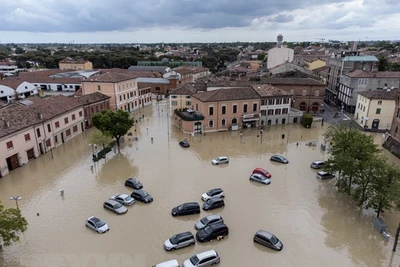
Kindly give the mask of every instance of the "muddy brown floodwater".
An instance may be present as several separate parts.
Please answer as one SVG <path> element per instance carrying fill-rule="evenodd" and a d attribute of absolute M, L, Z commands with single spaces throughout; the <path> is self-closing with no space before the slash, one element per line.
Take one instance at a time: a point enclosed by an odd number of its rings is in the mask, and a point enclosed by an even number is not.
<path fill-rule="evenodd" d="M 334 181 L 320 181 L 315 178 L 316 172 L 308 168 L 312 161 L 328 157 L 320 149 L 324 127 L 315 122 L 311 129 L 305 129 L 298 125 L 273 126 L 265 129 L 262 142 L 255 129 L 244 130 L 242 143 L 238 132 L 210 133 L 206 135 L 187 136 L 167 121 L 167 107 L 165 101 L 141 110 L 145 117 L 137 126 L 138 141 L 126 139 L 119 155 L 112 152 L 91 170 L 91 151 L 88 138 L 83 135 L 77 137 L 54 150 L 54 160 L 49 153 L 12 172 L 0 180 L 0 201 L 7 207 L 15 207 L 15 202 L 8 200 L 9 196 L 23 196 L 19 205 L 30 226 L 18 242 L 0 252 L 0 266 L 149 266 L 170 259 L 176 259 L 181 263 L 196 253 L 214 248 L 221 256 L 221 267 L 250 266 L 399 266 L 400 258 L 399 253 L 391 254 L 393 238 L 387 244 L 372 226 L 374 214 L 366 210 L 360 213 L 351 199 L 335 191 Z M 229 236 L 223 240 L 200 244 L 173 252 L 164 251 L 163 242 L 175 233 L 194 230 L 194 221 L 210 213 L 220 213 L 230 230 Z M 113 194 L 131 192 L 124 184 L 125 179 L 136 175 L 155 200 L 150 204 L 135 203 L 126 215 L 118 216 L 103 209 L 102 203 Z M 201 194 L 214 187 L 222 187 L 226 194 L 225 208 L 208 212 L 202 211 L 200 215 L 172 218 L 171 208 L 184 202 L 193 201 L 201 202 Z M 267 230 L 277 235 L 285 245 L 283 251 L 275 252 L 253 243 L 253 236 L 258 229 Z M 249 175 L 254 167 L 264 167 L 272 173 L 272 185 L 262 186 L 249 182 Z M 88 230 L 83 223 L 91 215 L 99 216 L 109 224 L 111 229 L 108 233 L 100 235 Z M 384 214 L 392 237 L 400 219 L 399 214 Z M 269 158 L 274 152 L 288 157 L 290 162 L 287 166 L 269 162 Z M 210 160 L 221 155 L 230 157 L 230 164 L 223 166 L 211 166 Z M 177 143 L 186 137 L 192 146 L 187 149 L 181 148 Z M 306 146 L 307 141 L 317 140 L 317 147 Z M 61 198 L 60 189 L 65 189 L 65 195 Z M 398 163 L 397 159 L 388 155 L 394 161 Z"/>

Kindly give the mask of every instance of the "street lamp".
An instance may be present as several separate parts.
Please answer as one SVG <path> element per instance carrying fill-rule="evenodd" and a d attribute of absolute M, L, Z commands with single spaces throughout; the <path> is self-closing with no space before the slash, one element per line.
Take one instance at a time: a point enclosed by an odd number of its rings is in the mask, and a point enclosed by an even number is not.
<path fill-rule="evenodd" d="M 97 145 L 95 144 L 89 144 L 90 147 L 92 147 L 92 156 L 94 162 L 97 156 Z M 95 155 L 95 151 L 96 149 L 96 153 Z"/>
<path fill-rule="evenodd" d="M 11 196 L 10 197 L 9 199 L 11 200 L 15 200 L 17 208 L 18 212 L 19 210 L 18 201 L 22 200 L 22 197 L 20 196 L 15 197 Z"/>
<path fill-rule="evenodd" d="M 263 131 L 261 128 L 260 132 L 261 140 L 261 145 L 263 141 Z"/>

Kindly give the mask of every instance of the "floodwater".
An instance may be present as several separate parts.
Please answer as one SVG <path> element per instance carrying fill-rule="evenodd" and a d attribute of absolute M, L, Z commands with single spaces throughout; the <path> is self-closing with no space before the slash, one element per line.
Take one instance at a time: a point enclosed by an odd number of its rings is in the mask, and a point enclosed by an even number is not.
<path fill-rule="evenodd" d="M 315 122 L 311 129 L 304 129 L 300 125 L 276 126 L 265 129 L 262 142 L 255 129 L 244 130 L 242 143 L 239 132 L 211 133 L 205 135 L 187 136 L 168 122 L 166 102 L 162 102 L 140 110 L 146 116 L 137 126 L 138 141 L 126 139 L 119 154 L 111 153 L 91 170 L 91 151 L 88 138 L 83 135 L 77 137 L 54 150 L 54 160 L 49 153 L 12 172 L 0 180 L 0 201 L 7 207 L 15 207 L 15 202 L 9 200 L 9 196 L 22 196 L 19 206 L 30 226 L 18 242 L 0 252 L 0 266 L 148 266 L 175 258 L 181 263 L 194 254 L 214 248 L 221 256 L 220 267 L 261 266 L 400 266 L 400 252 L 392 254 L 393 237 L 386 243 L 372 225 L 374 214 L 367 211 L 360 212 L 351 199 L 345 195 L 336 192 L 333 181 L 320 181 L 315 178 L 316 171 L 309 169 L 311 161 L 328 158 L 320 148 L 324 126 Z M 164 251 L 163 242 L 174 234 L 186 231 L 195 232 L 193 222 L 210 213 L 220 213 L 230 230 L 229 236 L 223 240 L 200 244 L 173 252 Z M 113 194 L 132 192 L 124 184 L 125 179 L 135 175 L 144 185 L 144 189 L 154 196 L 154 202 L 150 204 L 137 203 L 130 207 L 127 214 L 119 216 L 103 209 L 102 203 Z M 201 194 L 214 187 L 222 187 L 226 193 L 225 208 L 193 216 L 171 217 L 171 208 L 184 202 L 195 201 L 201 202 Z M 253 243 L 253 234 L 260 229 L 270 231 L 281 239 L 285 247 L 282 252 L 276 252 Z M 247 179 L 254 167 L 264 167 L 272 173 L 272 185 L 263 186 L 252 183 Z M 111 230 L 102 236 L 85 228 L 85 219 L 92 215 L 99 216 L 110 225 Z M 400 214 L 384 214 L 392 237 L 400 219 Z M 290 162 L 287 166 L 270 162 L 269 158 L 274 152 L 288 157 Z M 231 162 L 224 166 L 212 166 L 210 160 L 218 156 L 228 156 Z M 183 150 L 177 143 L 187 137 L 192 147 Z M 315 139 L 318 143 L 316 148 L 305 144 Z M 59 195 L 62 188 L 65 192 L 64 196 Z M 394 161 L 398 163 L 397 159 L 388 155 Z"/>

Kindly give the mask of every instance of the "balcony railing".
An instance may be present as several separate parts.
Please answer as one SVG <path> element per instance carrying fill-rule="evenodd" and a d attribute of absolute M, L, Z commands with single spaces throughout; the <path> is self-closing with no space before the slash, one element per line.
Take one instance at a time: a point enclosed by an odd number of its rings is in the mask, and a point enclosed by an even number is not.
<path fill-rule="evenodd" d="M 175 109 L 174 111 L 175 115 L 176 115 L 185 121 L 195 121 L 204 120 L 204 117 L 200 112 L 187 109 Z"/>

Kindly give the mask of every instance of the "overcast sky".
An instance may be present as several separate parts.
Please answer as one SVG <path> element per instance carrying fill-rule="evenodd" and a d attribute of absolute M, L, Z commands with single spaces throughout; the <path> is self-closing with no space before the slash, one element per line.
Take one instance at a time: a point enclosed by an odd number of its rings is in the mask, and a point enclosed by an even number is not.
<path fill-rule="evenodd" d="M 110 0 L 0 0 L 0 43 L 19 42 L 38 42 L 113 43 L 126 42 L 130 43 L 189 42 L 275 41 L 278 34 L 282 34 L 285 41 L 317 41 L 321 38 L 340 40 L 391 40 L 400 39 L 400 0 Z"/>

